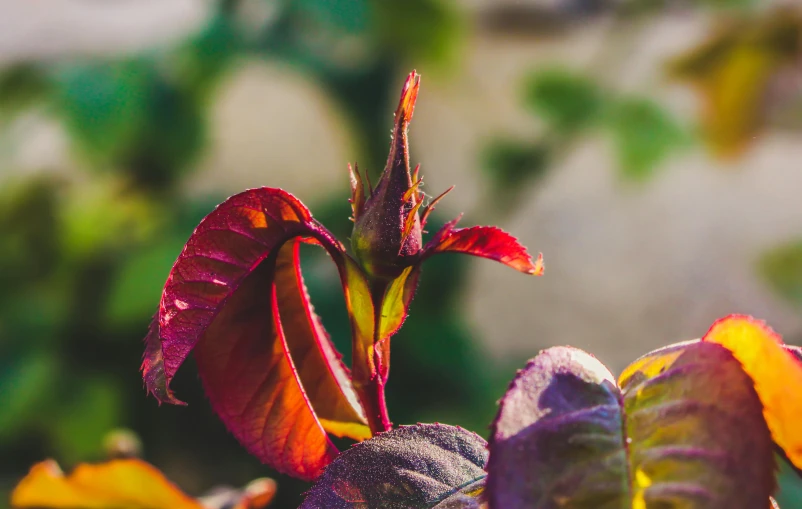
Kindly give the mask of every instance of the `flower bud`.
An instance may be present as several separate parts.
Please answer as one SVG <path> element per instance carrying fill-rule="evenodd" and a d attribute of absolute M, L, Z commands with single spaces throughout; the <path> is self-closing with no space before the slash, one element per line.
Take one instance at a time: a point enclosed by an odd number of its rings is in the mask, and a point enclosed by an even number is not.
<path fill-rule="evenodd" d="M 352 189 L 354 193 L 352 200 L 355 224 L 351 238 L 354 254 L 368 275 L 377 279 L 388 280 L 394 279 L 408 266 L 414 263 L 422 247 L 421 222 L 419 212 L 423 196 L 418 189 L 420 182 L 417 175 L 417 167 L 413 175 L 410 171 L 408 137 L 408 126 L 412 116 L 420 82 L 420 76 L 413 71 L 408 77 L 403 89 L 397 110 L 388 160 L 376 188 L 369 191 L 370 195 L 363 201 L 361 179 L 358 172 L 352 171 Z"/>

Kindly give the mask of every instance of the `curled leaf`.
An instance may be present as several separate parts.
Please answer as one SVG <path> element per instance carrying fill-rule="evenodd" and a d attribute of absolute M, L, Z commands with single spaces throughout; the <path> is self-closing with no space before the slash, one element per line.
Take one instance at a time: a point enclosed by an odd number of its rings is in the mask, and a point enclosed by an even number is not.
<path fill-rule="evenodd" d="M 299 242 L 315 243 L 325 248 L 345 275 L 343 248 L 292 195 L 277 189 L 259 188 L 231 197 L 205 218 L 192 235 L 170 273 L 163 293 L 157 322 L 151 327 L 142 371 L 149 390 L 161 401 L 177 403 L 169 387 L 170 380 L 192 350 L 210 403 L 232 433 L 251 453 L 281 472 L 313 480 L 338 453 L 326 433 L 362 440 L 370 435 L 363 412 L 352 387 L 349 374 L 311 307 L 301 273 L 298 254 Z"/>
<path fill-rule="evenodd" d="M 543 351 L 515 378 L 501 403 L 499 413 L 493 426 L 488 467 L 488 499 L 491 509 L 544 508 L 631 508 L 678 507 L 701 509 L 748 509 L 767 506 L 774 487 L 771 439 L 760 410 L 760 403 L 749 379 L 729 352 L 713 344 L 697 343 L 656 351 L 624 371 L 618 387 L 609 371 L 589 354 L 566 346 Z"/>
<path fill-rule="evenodd" d="M 363 442 L 344 452 L 327 468 L 324 474 L 308 493 L 300 509 L 361 509 L 368 508 L 397 509 L 428 509 L 445 502 L 456 504 L 461 498 L 463 502 L 481 493 L 481 481 L 485 478 L 486 444 L 479 436 L 457 427 L 439 424 L 420 424 L 413 426 L 403 426 L 391 431 L 376 435 L 373 439 Z M 472 507 L 468 505 L 445 505 L 444 507 Z"/>

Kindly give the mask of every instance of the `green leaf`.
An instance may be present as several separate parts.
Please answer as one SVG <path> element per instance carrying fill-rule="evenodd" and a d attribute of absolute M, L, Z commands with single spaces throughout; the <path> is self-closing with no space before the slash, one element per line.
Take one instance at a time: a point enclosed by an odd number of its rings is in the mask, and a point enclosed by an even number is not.
<path fill-rule="evenodd" d="M 651 176 L 655 168 L 675 149 L 684 141 L 685 137 L 682 129 L 669 114 L 653 101 L 637 98 L 626 98 L 618 101 L 613 105 L 609 120 L 614 142 L 622 172 L 626 177 L 640 179 Z"/>
<path fill-rule="evenodd" d="M 564 70 L 548 70 L 539 72 L 531 77 L 527 86 L 525 99 L 530 108 L 558 132 L 564 134 L 573 133 L 587 127 L 598 118 L 604 102 L 602 92 L 593 82 L 585 78 Z"/>
<path fill-rule="evenodd" d="M 798 240 L 791 243 L 774 248 L 763 255 L 759 262 L 759 271 L 767 280 L 774 290 L 787 300 L 798 305 L 802 305 L 802 240 Z"/>
<path fill-rule="evenodd" d="M 308 493 L 300 509 L 359 509 L 378 507 L 390 509 L 470 508 L 464 503 L 482 491 L 481 481 L 485 478 L 484 466 L 487 458 L 486 442 L 478 436 L 460 428 L 441 424 L 419 424 L 415 426 L 405 426 L 380 434 L 345 451 L 326 469 L 323 475 Z"/>
<path fill-rule="evenodd" d="M 702 342 L 676 345 L 654 352 L 635 362 L 622 375 L 619 388 L 610 372 L 597 360 L 583 351 L 567 347 L 550 348 L 539 355 L 516 377 L 502 401 L 491 438 L 487 494 L 491 508 L 500 509 L 573 507 L 580 509 L 681 507 L 691 509 L 749 509 L 766 507 L 775 484 L 772 442 L 753 383 L 730 353 L 719 345 Z"/>

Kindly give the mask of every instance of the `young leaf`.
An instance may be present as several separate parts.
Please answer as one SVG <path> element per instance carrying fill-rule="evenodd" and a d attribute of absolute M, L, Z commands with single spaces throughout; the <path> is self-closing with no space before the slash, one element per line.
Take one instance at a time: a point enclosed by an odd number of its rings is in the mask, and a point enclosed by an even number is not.
<path fill-rule="evenodd" d="M 227 427 L 251 453 L 280 471 L 313 480 L 337 453 L 325 432 L 362 440 L 371 434 L 350 383 L 350 377 L 309 304 L 298 261 L 298 241 L 321 244 L 344 272 L 345 256 L 341 245 L 312 218 L 308 210 L 293 196 L 279 189 L 259 188 L 229 198 L 200 223 L 174 265 L 163 292 L 158 321 L 152 326 L 142 372 L 150 391 L 162 401 L 177 403 L 168 386 L 178 368 L 193 349 L 205 389 L 212 405 Z"/>
<path fill-rule="evenodd" d="M 421 271 L 420 266 L 410 266 L 397 278 L 390 283 L 382 301 L 382 309 L 379 332 L 381 338 L 386 338 L 395 334 L 401 326 L 408 313 L 409 306 L 417 288 L 417 283 Z"/>
<path fill-rule="evenodd" d="M 422 249 L 422 226 L 440 195 L 420 214 L 423 197 L 418 167 L 411 173 L 407 132 L 421 81 L 413 70 L 405 82 L 398 105 L 388 162 L 376 187 L 366 197 L 356 169 L 352 171 L 352 209 L 355 223 L 351 238 L 355 260 L 346 254 L 343 247 L 292 195 L 277 189 L 263 188 L 247 191 L 227 200 L 201 222 L 179 256 L 164 287 L 160 308 L 147 337 L 142 372 L 149 391 L 161 401 L 180 404 L 169 388 L 172 377 L 191 351 L 195 352 L 199 372 L 212 405 L 226 425 L 249 451 L 281 472 L 312 481 L 338 453 L 325 433 L 360 440 L 392 428 L 383 394 L 390 367 L 390 338 L 402 324 L 417 285 L 420 263 L 431 254 L 452 251 L 494 259 L 527 274 L 542 275 L 542 260 L 534 260 L 514 237 L 494 227 L 455 229 L 451 221 Z M 337 264 L 352 328 L 352 374 L 345 368 L 311 307 L 298 264 L 298 242 L 322 245 Z"/>
<path fill-rule="evenodd" d="M 802 469 L 802 429 L 799 425 L 799 420 L 802 413 L 802 394 L 795 388 L 802 387 L 802 365 L 793 352 L 785 348 L 780 336 L 764 323 L 748 316 L 732 315 L 715 322 L 702 341 L 719 344 L 731 351 L 733 356 L 742 364 L 744 371 L 753 379 L 755 389 L 762 403 L 765 418 L 774 440 L 784 452 L 793 465 Z"/>
<path fill-rule="evenodd" d="M 446 252 L 456 252 L 495 260 L 521 272 L 533 275 L 542 275 L 544 267 L 541 254 L 533 261 L 526 249 L 511 235 L 496 227 L 488 226 L 477 226 L 466 228 L 455 228 L 460 217 L 445 224 L 424 247 L 424 256 Z"/>
<path fill-rule="evenodd" d="M 567 347 L 550 348 L 536 357 L 516 376 L 502 402 L 493 429 L 488 467 L 488 499 L 491 509 L 544 508 L 569 507 L 595 509 L 629 507 L 640 509 L 655 507 L 682 507 L 698 509 L 749 509 L 766 506 L 774 487 L 771 440 L 751 381 L 730 353 L 716 345 L 697 343 L 658 351 L 635 363 L 622 375 L 620 390 L 611 374 L 599 361 L 583 351 Z"/>
<path fill-rule="evenodd" d="M 159 470 L 139 459 L 125 459 L 96 465 L 82 464 L 66 477 L 54 460 L 48 460 L 34 465 L 27 476 L 18 484 L 11 496 L 11 506 L 17 509 L 37 508 L 70 509 L 204 509 L 200 503 L 186 495 L 168 480 Z"/>
<path fill-rule="evenodd" d="M 486 444 L 482 438 L 461 428 L 439 424 L 420 424 L 413 426 L 405 426 L 380 434 L 345 451 L 332 463 L 308 494 L 300 509 L 358 509 L 378 507 L 385 509 L 428 509 L 446 501 L 456 503 L 462 497 L 476 496 L 481 487 L 474 484 L 485 478 Z M 471 507 L 446 505 L 444 507 Z"/>

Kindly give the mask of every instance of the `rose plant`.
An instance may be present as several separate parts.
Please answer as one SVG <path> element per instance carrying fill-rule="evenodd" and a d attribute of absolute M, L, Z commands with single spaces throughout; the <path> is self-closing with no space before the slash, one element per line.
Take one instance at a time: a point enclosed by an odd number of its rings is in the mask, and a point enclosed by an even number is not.
<path fill-rule="evenodd" d="M 539 353 L 516 376 L 500 402 L 488 442 L 470 431 L 440 423 L 392 427 L 384 396 L 390 368 L 390 339 L 404 322 L 420 276 L 422 263 L 432 255 L 453 252 L 494 259 L 525 274 L 543 274 L 542 256 L 533 259 L 515 238 L 495 227 L 457 228 L 454 219 L 423 242 L 423 227 L 440 196 L 426 203 L 418 167 L 411 171 L 407 134 L 420 84 L 419 75 L 411 72 L 400 95 L 387 164 L 375 187 L 362 178 L 356 166 L 350 169 L 354 226 L 350 253 L 293 195 L 275 188 L 250 189 L 223 202 L 198 225 L 170 272 L 146 340 L 142 371 L 147 390 L 161 402 L 181 404 L 169 386 L 179 367 L 193 352 L 205 391 L 215 412 L 247 450 L 276 470 L 314 483 L 300 509 L 418 509 L 423 508 L 572 509 L 750 509 L 776 507 L 778 462 L 802 468 L 802 354 L 764 324 L 748 316 L 733 315 L 717 321 L 701 339 L 674 344 L 637 358 L 617 379 L 592 355 L 571 347 L 553 347 Z M 300 270 L 299 245 L 321 246 L 337 265 L 352 330 L 352 367 L 346 368 L 313 308 Z M 358 443 L 341 453 L 329 436 L 351 439 Z"/>

